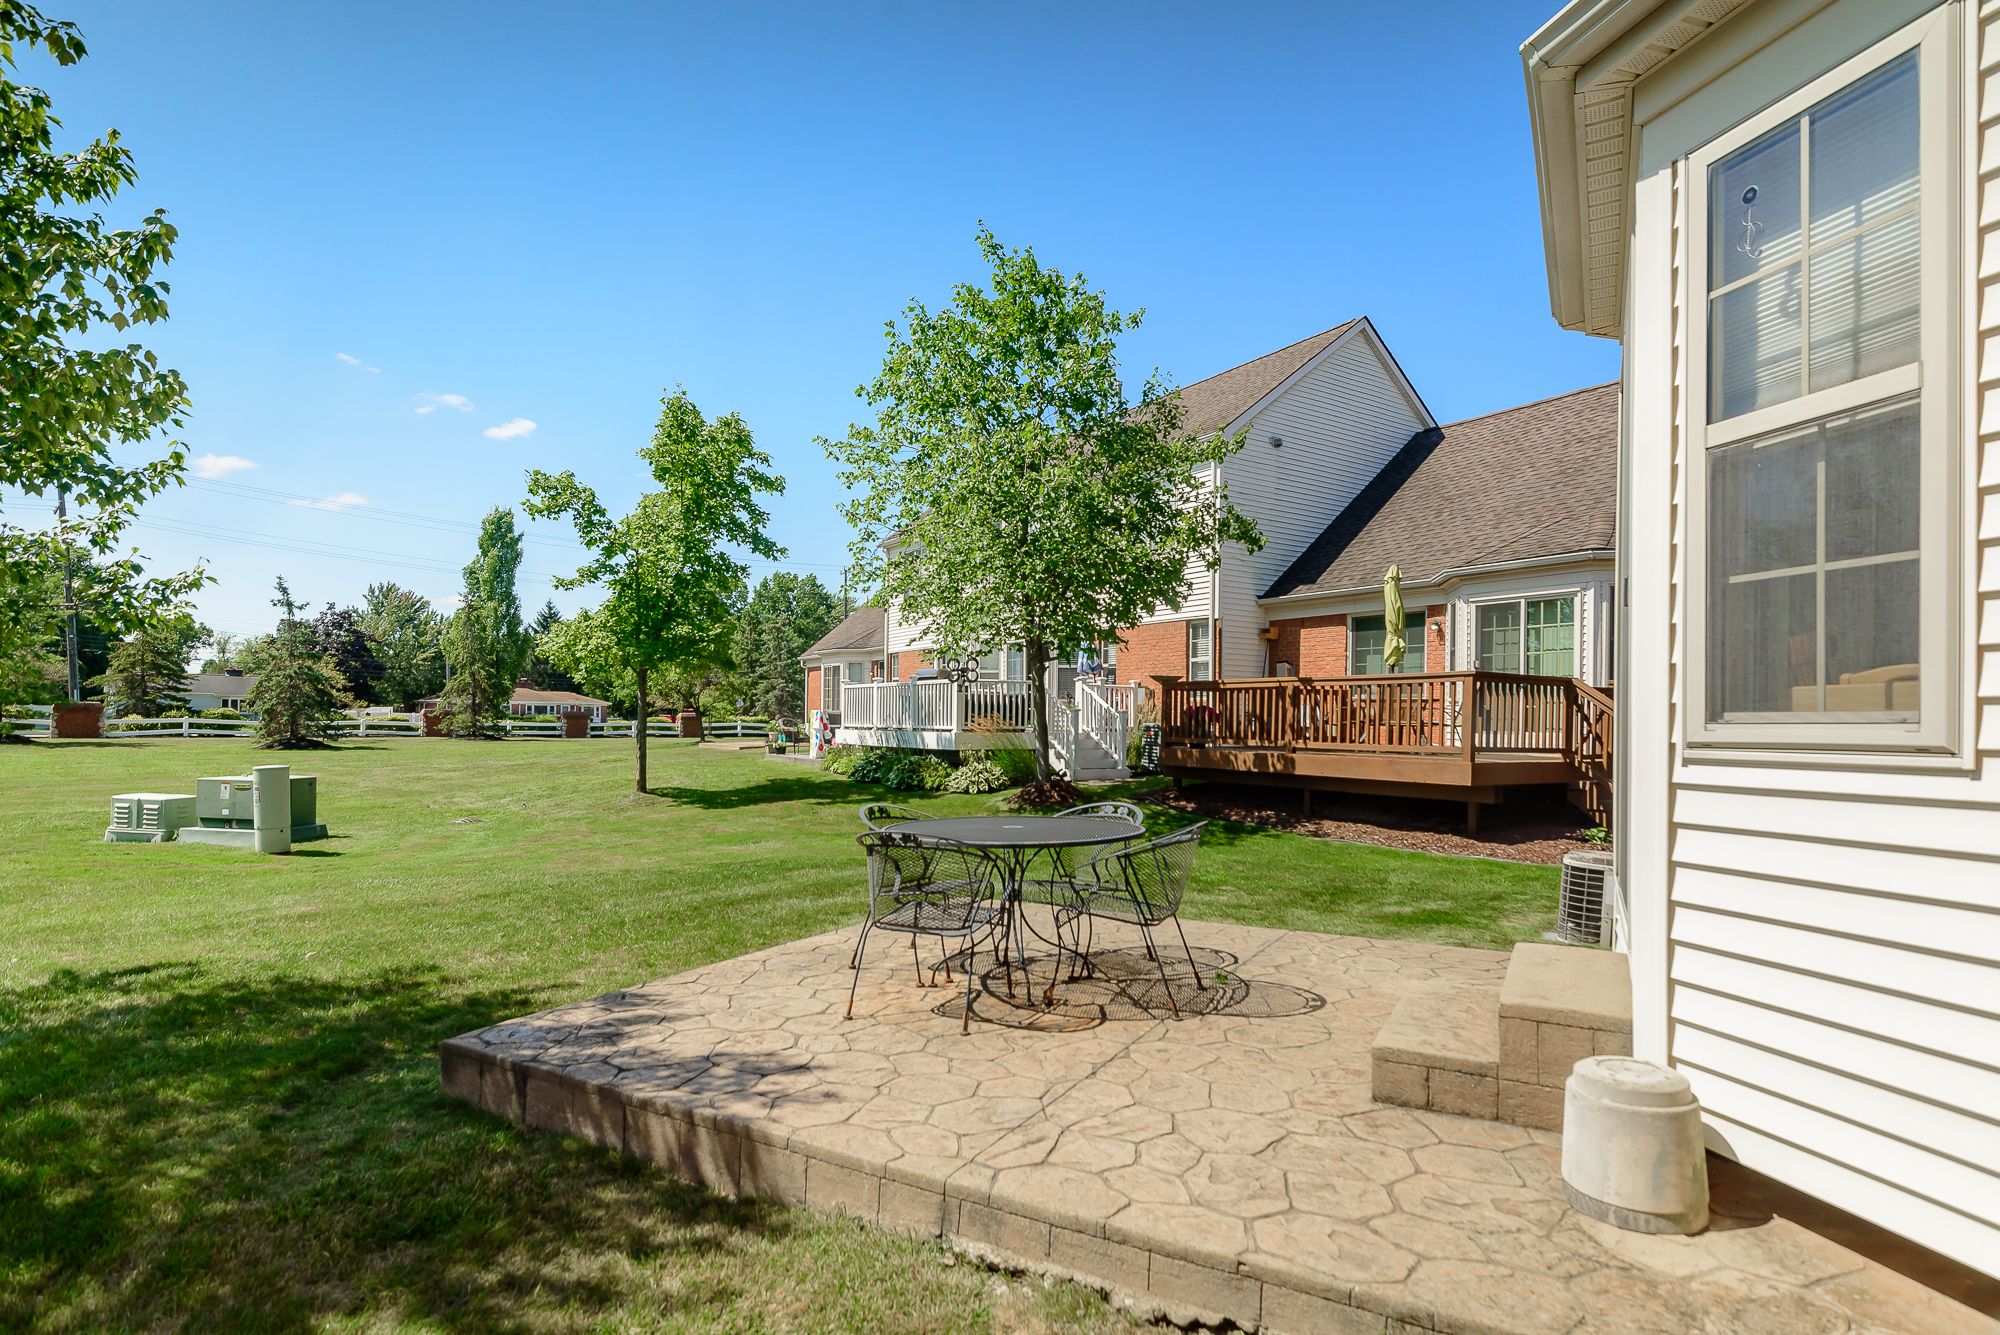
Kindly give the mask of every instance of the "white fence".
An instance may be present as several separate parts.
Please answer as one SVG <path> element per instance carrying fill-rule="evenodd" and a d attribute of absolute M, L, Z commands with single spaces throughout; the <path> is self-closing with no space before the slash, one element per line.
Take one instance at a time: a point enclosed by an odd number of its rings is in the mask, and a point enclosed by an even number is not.
<path fill-rule="evenodd" d="M 1024 680 L 985 680 L 963 686 L 946 679 L 928 679 L 915 681 L 843 684 L 840 701 L 840 727 L 955 732 L 977 725 L 982 730 L 1026 729 L 1029 721 L 1029 683 Z"/>
<path fill-rule="evenodd" d="M 156 719 L 136 718 L 106 719 L 105 732 L 108 737 L 232 737 L 253 735 L 258 725 L 255 720 L 169 717 Z M 418 715 L 389 714 L 337 719 L 330 726 L 335 737 L 423 736 L 422 722 Z M 509 717 L 498 724 L 509 738 L 563 738 L 563 725 L 558 715 Z M 703 722 L 703 737 L 724 738 L 762 738 L 767 734 L 768 724 L 744 721 Z M 634 737 L 635 722 L 615 720 L 590 725 L 589 737 Z M 678 723 L 654 720 L 645 725 L 648 737 L 679 738 Z M 46 736 L 49 727 L 46 714 L 39 719 L 8 721 L 19 730 Z"/>

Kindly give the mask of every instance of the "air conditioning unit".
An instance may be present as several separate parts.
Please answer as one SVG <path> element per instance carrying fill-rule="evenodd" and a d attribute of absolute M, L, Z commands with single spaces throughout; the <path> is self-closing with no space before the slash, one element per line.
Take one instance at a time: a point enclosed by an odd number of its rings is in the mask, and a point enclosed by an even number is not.
<path fill-rule="evenodd" d="M 1568 853 L 1563 857 L 1556 937 L 1563 942 L 1599 946 L 1608 945 L 1610 940 L 1610 919 L 1608 899 L 1614 880 L 1614 860 L 1610 850 L 1592 849 Z"/>
<path fill-rule="evenodd" d="M 196 823 L 196 798 L 192 795 L 149 793 L 129 793 L 114 796 L 111 800 L 111 821 L 104 835 L 105 842 L 162 842 L 175 839 L 180 829 Z"/>

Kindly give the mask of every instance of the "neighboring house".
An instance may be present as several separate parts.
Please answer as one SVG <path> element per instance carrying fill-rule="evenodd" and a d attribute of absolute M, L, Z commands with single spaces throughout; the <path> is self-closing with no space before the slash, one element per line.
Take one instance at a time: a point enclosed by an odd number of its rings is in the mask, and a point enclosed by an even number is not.
<path fill-rule="evenodd" d="M 186 694 L 188 712 L 195 713 L 227 708 L 248 714 L 247 700 L 259 680 L 258 674 L 246 673 L 239 669 L 230 669 L 222 672 L 192 674 Z"/>
<path fill-rule="evenodd" d="M 535 688 L 525 679 L 521 679 L 510 697 L 507 712 L 511 716 L 528 717 L 554 716 L 573 713 L 585 713 L 595 722 L 604 722 L 611 702 L 570 691 L 554 691 Z M 437 708 L 442 697 L 432 696 L 419 701 L 419 709 L 427 711 Z"/>
<path fill-rule="evenodd" d="M 885 609 L 870 603 L 853 609 L 840 623 L 806 650 L 801 659 L 805 674 L 805 708 L 809 716 L 816 710 L 826 710 L 837 724 L 841 685 L 884 680 L 885 674 Z"/>
<path fill-rule="evenodd" d="M 2000 414 L 2000 6 L 1927 0 L 1715 0 L 1697 5 L 1578 0 L 1524 45 L 1553 311 L 1562 326 L 1621 341 L 1625 357 L 1618 556 L 1624 589 L 1617 642 L 1615 946 L 1630 954 L 1635 1055 L 1678 1067 L 1694 1085 L 1714 1150 L 1995 1277 L 2000 1275 Z"/>
<path fill-rule="evenodd" d="M 1266 538 L 1259 552 L 1225 544 L 1214 569 L 1191 561 L 1186 597 L 1082 655 L 1119 686 L 1097 703 L 1130 717 L 1139 693 L 1168 682 L 1250 681 L 1269 677 L 1364 678 L 1384 673 L 1383 577 L 1392 563 L 1404 573 L 1406 674 L 1483 671 L 1608 682 L 1618 387 L 1602 386 L 1440 428 L 1369 320 L 1362 317 L 1181 389 L 1187 430 L 1245 435 L 1242 450 L 1202 473 L 1207 486 L 1221 485 Z M 1025 721 L 1025 685 L 1018 647 L 990 651 L 979 662 L 980 698 L 945 712 L 938 701 L 897 700 L 873 690 L 866 720 L 851 707 L 842 713 L 842 740 L 955 749 L 996 744 L 991 727 L 967 730 L 970 719 Z M 1571 782 L 1567 765 L 1539 757 L 1529 769 L 1367 775 L 1367 788 L 1429 793 L 1451 787 L 1472 802 L 1492 801 L 1508 783 Z M 888 679 L 909 682 L 934 669 L 935 642 L 891 604 L 882 643 Z M 1438 682 L 1423 708 L 1436 717 L 1425 743 L 1439 749 L 1468 705 L 1462 683 Z M 1300 787 L 1348 788 L 1358 776 L 1287 763 L 1244 776 Z M 1236 738 L 1203 737 L 1204 756 L 1180 756 L 1188 771 L 1216 768 L 1212 743 L 1269 741 L 1269 730 Z M 1081 756 L 1071 772 L 1111 778 L 1095 758 Z M 1105 750 L 1123 755 L 1109 730 Z"/>

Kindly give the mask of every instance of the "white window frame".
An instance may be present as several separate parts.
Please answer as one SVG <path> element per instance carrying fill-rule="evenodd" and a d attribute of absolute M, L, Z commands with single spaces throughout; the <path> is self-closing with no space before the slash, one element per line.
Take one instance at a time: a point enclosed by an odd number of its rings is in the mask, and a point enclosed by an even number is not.
<path fill-rule="evenodd" d="M 1957 618 L 1961 524 L 1956 482 L 1957 374 L 1961 301 L 1955 276 L 1960 272 L 1960 74 L 1954 6 L 1942 6 L 1802 86 L 1687 156 L 1683 213 L 1687 369 L 1683 420 L 1688 423 L 1686 613 L 1684 742 L 1692 749 L 1869 753 L 1953 751 L 1959 743 Z M 1918 396 L 1920 423 L 1920 517 L 1919 709 L 1916 723 L 1823 713 L 1790 720 L 1710 721 L 1708 706 L 1709 453 L 1727 446 L 1914 393 Z M 1920 298 L 1919 361 L 1709 424 L 1709 170 L 1715 163 L 1912 50 L 1918 50 Z M 1811 204 L 1802 191 L 1802 215 Z"/>
<path fill-rule="evenodd" d="M 1512 604 L 1519 608 L 1520 655 L 1514 668 L 1510 670 L 1513 675 L 1539 675 L 1526 673 L 1527 637 L 1526 603 L 1565 599 L 1571 600 L 1573 633 L 1571 677 L 1583 677 L 1586 602 L 1584 589 L 1563 587 L 1516 594 L 1496 594 L 1467 600 L 1465 668 L 1472 671 L 1501 671 L 1481 668 L 1478 619 L 1481 608 Z M 1560 676 L 1549 680 L 1563 680 Z"/>
<path fill-rule="evenodd" d="M 1187 678 L 1192 681 L 1215 681 L 1215 639 L 1213 622 L 1208 619 L 1197 618 L 1187 621 Z M 1194 651 L 1195 627 L 1202 627 L 1206 637 L 1206 655 L 1198 659 Z M 1205 664 L 1207 671 L 1198 675 L 1195 670 L 1197 662 Z"/>

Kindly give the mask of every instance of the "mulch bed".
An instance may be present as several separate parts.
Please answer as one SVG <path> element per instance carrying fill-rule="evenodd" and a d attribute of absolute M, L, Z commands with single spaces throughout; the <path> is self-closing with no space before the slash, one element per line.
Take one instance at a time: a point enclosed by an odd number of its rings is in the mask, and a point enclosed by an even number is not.
<path fill-rule="evenodd" d="M 1593 823 L 1559 796 L 1534 792 L 1510 794 L 1506 801 L 1482 809 L 1478 836 L 1465 835 L 1463 803 L 1320 792 L 1313 795 L 1313 816 L 1302 816 L 1299 792 L 1258 786 L 1192 782 L 1179 793 L 1163 789 L 1149 800 L 1195 815 L 1254 824 L 1309 836 L 1444 854 L 1482 856 L 1518 862 L 1556 865 L 1566 853 L 1596 846 L 1580 837 Z"/>

